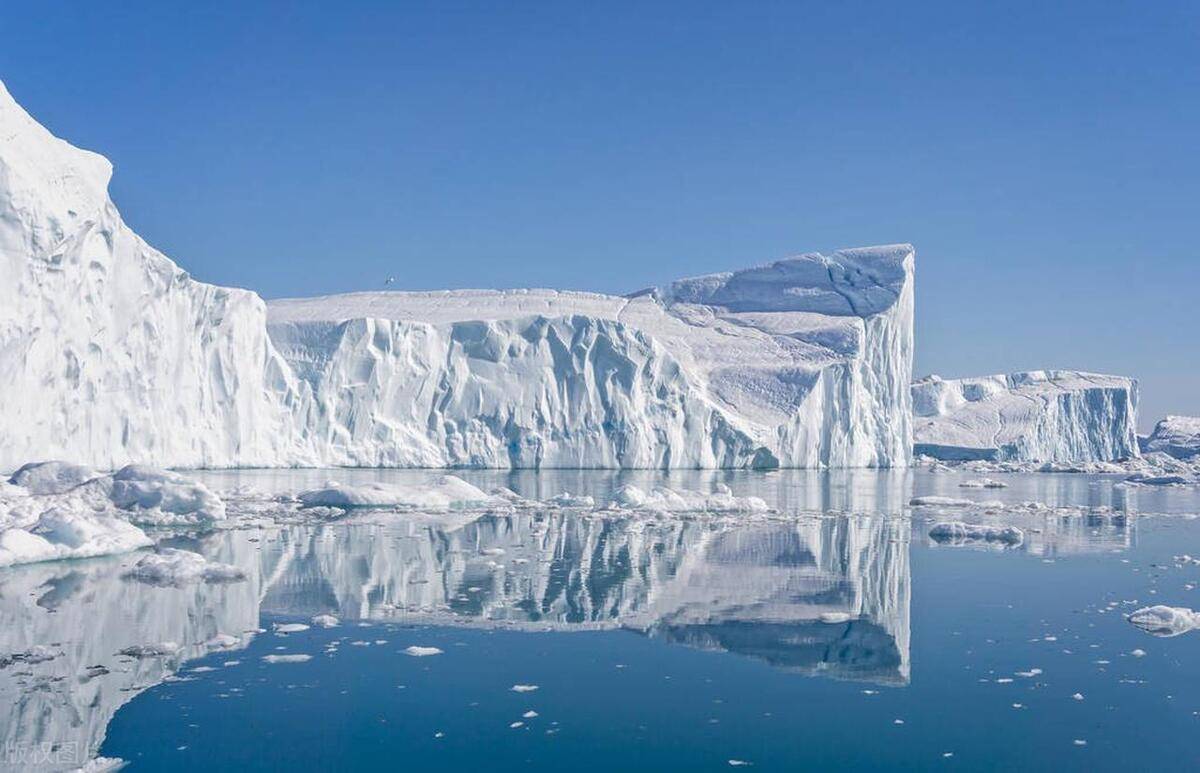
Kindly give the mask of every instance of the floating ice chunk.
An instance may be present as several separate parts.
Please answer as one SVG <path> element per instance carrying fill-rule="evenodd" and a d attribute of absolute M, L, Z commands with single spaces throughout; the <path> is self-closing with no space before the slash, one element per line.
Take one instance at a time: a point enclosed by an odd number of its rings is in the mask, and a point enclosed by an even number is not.
<path fill-rule="evenodd" d="M 1136 648 L 1130 652 L 1130 655 L 1137 658 L 1141 658 L 1146 656 L 1146 651 L 1140 648 Z"/>
<path fill-rule="evenodd" d="M 971 524 L 955 521 L 953 522 L 939 522 L 929 532 L 930 538 L 940 543 L 990 542 L 1008 545 L 1017 545 L 1023 542 L 1024 534 L 1021 529 L 1011 526 L 995 526 L 976 524 Z"/>
<path fill-rule="evenodd" d="M 1139 609 L 1130 614 L 1127 619 L 1135 626 L 1152 635 L 1160 637 L 1170 637 L 1180 635 L 1200 627 L 1200 614 L 1188 608 L 1156 605 Z"/>
<path fill-rule="evenodd" d="M 51 507 L 40 514 L 28 529 L 16 526 L 0 531 L 0 567 L 53 560 L 83 558 L 127 552 L 152 545 L 152 541 L 141 529 L 121 519 L 86 511 L 74 511 L 61 507 Z"/>
<path fill-rule="evenodd" d="M 275 624 L 273 628 L 276 633 L 285 634 L 298 633 L 309 629 L 311 627 L 307 624 L 301 623 L 285 623 L 281 624 Z"/>
<path fill-rule="evenodd" d="M 146 555 L 139 560 L 131 570 L 124 575 L 127 578 L 155 585 L 180 585 L 197 582 L 217 583 L 242 581 L 246 579 L 245 573 L 236 566 L 210 561 L 200 554 L 190 551 L 171 548 L 163 548 L 158 552 Z"/>
<path fill-rule="evenodd" d="M 74 464 L 62 461 L 30 462 L 19 468 L 9 479 L 10 484 L 21 487 L 34 495 L 60 494 L 100 475 L 93 468 L 83 465 Z"/>
<path fill-rule="evenodd" d="M 96 757 L 89 760 L 81 766 L 74 769 L 73 773 L 113 773 L 125 767 L 128 763 L 124 759 L 109 757 Z"/>
<path fill-rule="evenodd" d="M 1079 701 L 1083 701 L 1084 700 L 1084 696 L 1080 693 L 1077 692 L 1072 695 L 1073 700 Z"/>
<path fill-rule="evenodd" d="M 443 654 L 443 650 L 436 647 L 428 646 L 422 646 L 412 645 L 403 650 L 404 654 L 414 657 L 422 657 L 433 656 Z"/>
<path fill-rule="evenodd" d="M 522 721 L 514 721 L 508 726 L 512 729 L 518 729 L 526 724 Z"/>
<path fill-rule="evenodd" d="M 532 710 L 528 710 L 521 716 L 526 719 L 530 719 L 535 718 L 539 716 L 538 712 Z"/>
<path fill-rule="evenodd" d="M 226 510 L 224 502 L 204 485 L 174 472 L 143 465 L 129 465 L 116 472 L 111 478 L 109 497 L 116 507 L 134 513 L 133 521 L 152 525 L 205 525 L 225 518 Z"/>
<path fill-rule="evenodd" d="M 438 510 L 482 508 L 495 505 L 503 501 L 487 494 L 460 478 L 450 475 L 442 475 L 428 484 L 385 484 L 381 483 L 347 484 L 331 482 L 322 488 L 301 492 L 297 497 L 306 508 L 318 506 L 348 508 L 395 507 Z"/>
<path fill-rule="evenodd" d="M 632 485 L 622 486 L 614 495 L 611 506 L 618 509 L 632 509 L 671 512 L 765 512 L 770 509 L 764 500 L 755 496 L 740 497 L 734 496 L 730 488 L 723 484 L 718 484 L 713 493 L 657 487 L 648 492 Z"/>
<path fill-rule="evenodd" d="M 848 622 L 854 618 L 851 614 L 844 612 L 824 612 L 819 614 L 818 618 L 821 623 L 830 624 L 838 624 Z"/>
<path fill-rule="evenodd" d="M 319 614 L 311 618 L 311 623 L 316 626 L 323 628 L 329 628 L 338 626 L 340 622 L 338 618 L 329 614 Z"/>
<path fill-rule="evenodd" d="M 262 657 L 263 661 L 270 664 L 291 663 L 298 663 L 310 661 L 312 656 L 308 654 L 270 654 Z"/>
<path fill-rule="evenodd" d="M 993 489 L 1006 488 L 1007 484 L 997 480 L 985 478 L 967 480 L 958 484 L 962 488 L 976 488 Z"/>
<path fill-rule="evenodd" d="M 569 492 L 563 492 L 545 501 L 545 504 L 565 508 L 591 508 L 595 506 L 595 502 L 593 497 L 585 495 L 576 495 Z"/>
<path fill-rule="evenodd" d="M 209 648 L 229 649 L 238 645 L 242 641 L 239 637 L 223 633 L 219 633 L 204 643 Z"/>
<path fill-rule="evenodd" d="M 539 685 L 525 684 L 514 684 L 510 689 L 511 691 L 521 693 L 533 692 L 539 689 Z"/>
<path fill-rule="evenodd" d="M 748 761 L 737 759 L 728 759 L 728 765 L 732 767 L 736 767 L 749 766 L 754 764 Z"/>

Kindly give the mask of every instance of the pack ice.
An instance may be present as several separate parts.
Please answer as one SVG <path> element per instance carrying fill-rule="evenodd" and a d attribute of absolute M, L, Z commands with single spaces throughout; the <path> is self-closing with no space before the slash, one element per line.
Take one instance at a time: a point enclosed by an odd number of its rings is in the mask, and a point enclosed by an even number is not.
<path fill-rule="evenodd" d="M 625 297 L 546 290 L 363 293 L 265 304 L 255 293 L 199 283 L 138 237 L 122 220 L 106 191 L 112 168 L 105 159 L 55 138 L 28 115 L 0 84 L 0 390 L 7 402 L 0 416 L 0 469 L 13 469 L 28 459 L 60 458 L 109 470 L 134 462 L 176 467 L 322 465 L 629 468 L 901 466 L 911 458 L 910 392 L 913 339 L 913 249 L 905 245 L 803 255 L 760 267 L 690 279 Z"/>
<path fill-rule="evenodd" d="M 1137 382 L 1130 378 L 1072 371 L 1050 370 L 948 380 L 933 375 L 912 385 L 915 454 L 947 460 L 1029 461 L 1034 462 L 1078 462 L 1111 461 L 1135 458 L 1139 455 L 1136 431 Z"/>

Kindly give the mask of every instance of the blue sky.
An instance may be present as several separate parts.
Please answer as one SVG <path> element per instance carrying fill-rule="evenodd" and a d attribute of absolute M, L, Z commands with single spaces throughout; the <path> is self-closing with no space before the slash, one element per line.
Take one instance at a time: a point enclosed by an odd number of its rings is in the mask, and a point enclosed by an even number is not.
<path fill-rule="evenodd" d="M 268 298 L 376 288 L 390 275 L 404 288 L 534 285 L 624 292 L 678 277 L 758 263 L 804 251 L 906 241 L 918 247 L 917 372 L 952 376 L 1046 367 L 1081 368 L 1140 377 L 1144 427 L 1166 412 L 1200 414 L 1198 203 L 1200 194 L 1200 4 L 1157 2 L 856 3 L 311 3 L 9 3 L 0 17 L 0 75 L 16 98 L 55 133 L 114 160 L 113 195 L 130 225 L 202 280 L 254 288 Z"/>

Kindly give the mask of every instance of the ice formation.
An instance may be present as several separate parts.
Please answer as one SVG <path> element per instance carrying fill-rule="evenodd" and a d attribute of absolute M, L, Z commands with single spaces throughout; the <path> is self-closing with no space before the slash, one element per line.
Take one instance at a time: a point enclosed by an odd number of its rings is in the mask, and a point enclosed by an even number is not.
<path fill-rule="evenodd" d="M 331 481 L 321 488 L 301 492 L 298 497 L 301 503 L 309 507 L 355 508 L 360 507 L 396 507 L 429 510 L 476 508 L 497 503 L 496 499 L 458 477 L 450 475 L 442 475 L 435 480 L 421 484 L 387 484 L 381 483 L 347 484 Z"/>
<path fill-rule="evenodd" d="M 173 467 L 330 465 L 523 468 L 540 467 L 632 468 L 905 466 L 911 458 L 910 393 L 913 323 L 913 249 L 904 245 L 808 254 L 756 268 L 690 279 L 627 297 L 541 290 L 370 293 L 276 302 L 267 307 L 253 292 L 198 283 L 127 228 L 107 194 L 112 167 L 103 157 L 70 146 L 36 123 L 0 85 L 0 390 L 7 403 L 0 417 L 0 469 L 12 469 L 28 458 L 50 455 L 108 470 L 134 461 Z"/>
<path fill-rule="evenodd" d="M 1200 614 L 1188 608 L 1157 605 L 1136 610 L 1127 617 L 1130 623 L 1150 634 L 1161 637 L 1173 637 L 1200 628 Z"/>
<path fill-rule="evenodd" d="M 244 580 L 246 575 L 242 570 L 232 565 L 210 561 L 200 554 L 192 551 L 170 548 L 164 548 L 158 552 L 149 554 L 141 558 L 125 576 L 128 578 L 155 585 L 181 585 L 197 582 L 230 582 Z"/>
<path fill-rule="evenodd" d="M 1200 417 L 1168 416 L 1156 424 L 1153 431 L 1141 444 L 1143 453 L 1164 453 L 1178 459 L 1196 459 L 1200 462 Z"/>
<path fill-rule="evenodd" d="M 1007 545 L 1019 545 L 1024 539 L 1024 533 L 1016 527 L 975 524 L 956 522 L 939 522 L 929 532 L 930 538 L 939 543 L 949 543 L 986 542 L 999 543 Z"/>
<path fill-rule="evenodd" d="M 947 460 L 1029 461 L 1038 462 L 1094 462 L 1136 458 L 1139 454 L 1136 431 L 1137 381 L 1128 378 L 1071 371 L 1033 371 L 1004 375 L 948 380 L 933 375 L 912 385 L 915 454 Z"/>

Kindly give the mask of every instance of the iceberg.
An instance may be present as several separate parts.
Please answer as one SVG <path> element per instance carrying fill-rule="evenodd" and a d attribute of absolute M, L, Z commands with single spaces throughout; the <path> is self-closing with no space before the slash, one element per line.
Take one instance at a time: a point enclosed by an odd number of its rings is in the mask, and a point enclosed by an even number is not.
<path fill-rule="evenodd" d="M 1140 442 L 1142 452 L 1147 454 L 1154 453 L 1163 453 L 1180 460 L 1200 459 L 1200 417 L 1168 416 L 1158 422 L 1150 435 Z"/>
<path fill-rule="evenodd" d="M 905 245 L 806 254 L 754 268 L 688 279 L 626 296 L 533 289 L 365 293 L 266 303 L 253 292 L 198 282 L 128 228 L 107 193 L 113 166 L 102 157 L 59 140 L 27 114 L 0 84 L 0 378 L 7 405 L 0 415 L 0 469 L 13 469 L 25 459 L 51 456 L 107 470 L 138 462 L 174 468 L 295 466 L 671 468 L 905 467 L 911 459 L 910 391 L 913 338 L 913 248 Z"/>
<path fill-rule="evenodd" d="M 950 461 L 1099 462 L 1133 459 L 1139 456 L 1136 428 L 1137 380 L 1123 377 L 1071 371 L 1051 370 L 959 379 L 943 379 L 935 375 L 912 384 L 914 451 L 917 455 Z"/>

